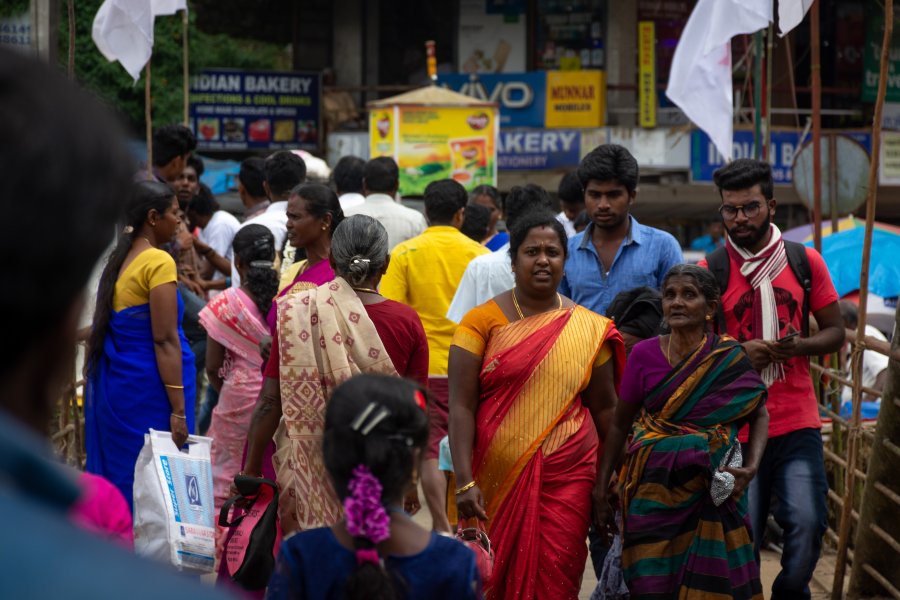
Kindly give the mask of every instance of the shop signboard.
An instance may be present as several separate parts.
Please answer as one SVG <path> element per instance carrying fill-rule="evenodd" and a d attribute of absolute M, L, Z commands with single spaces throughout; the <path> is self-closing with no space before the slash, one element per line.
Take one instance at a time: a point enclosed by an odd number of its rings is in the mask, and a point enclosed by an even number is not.
<path fill-rule="evenodd" d="M 534 130 L 530 129 L 511 130 L 501 129 L 498 146 L 498 168 L 504 170 L 542 170 L 575 168 L 579 164 L 581 156 L 581 130 L 573 129 Z"/>
<path fill-rule="evenodd" d="M 401 195 L 421 195 L 430 182 L 450 178 L 459 182 L 469 191 L 482 184 L 497 185 L 497 158 L 498 112 L 496 108 L 483 106 L 468 107 L 395 105 L 370 110 L 370 156 L 393 156 L 399 167 L 400 191 Z"/>
<path fill-rule="evenodd" d="M 862 101 L 867 102 L 875 102 L 879 82 L 881 49 L 884 29 L 883 25 L 884 21 L 882 15 L 874 14 L 868 14 L 865 42 L 863 54 L 863 64 Z M 888 76 L 885 100 L 889 102 L 894 101 L 900 101 L 900 35 L 895 34 L 892 39 L 889 55 Z"/>
<path fill-rule="evenodd" d="M 657 126 L 656 114 L 657 110 L 656 75 L 655 66 L 656 62 L 655 49 L 656 45 L 655 38 L 655 23 L 651 21 L 640 21 L 638 25 L 639 75 L 639 125 L 644 128 L 653 128 Z"/>
<path fill-rule="evenodd" d="M 500 127 L 523 127 L 542 128 L 544 124 L 546 89 L 546 74 L 542 72 L 528 72 L 530 73 L 468 74 L 439 74 L 438 84 L 465 95 L 488 102 L 494 102 L 500 104 Z"/>
<path fill-rule="evenodd" d="M 606 80 L 604 71 L 594 70 L 584 70 L 580 71 L 546 71 L 547 80 L 545 120 L 545 128 L 586 128 L 601 127 L 605 124 L 606 104 Z"/>
<path fill-rule="evenodd" d="M 801 130 L 776 130 L 771 132 L 771 141 L 768 159 L 771 165 L 775 184 L 791 184 L 793 180 L 793 166 L 796 155 L 803 143 L 809 143 L 811 137 L 801 138 Z M 691 180 L 696 183 L 713 182 L 713 172 L 726 162 L 705 132 L 696 128 L 691 134 Z M 749 130 L 735 130 L 733 134 L 732 158 L 754 158 L 754 133 Z M 851 131 L 842 133 L 860 143 L 867 152 L 871 154 L 871 137 L 869 133 L 858 131 Z"/>
<path fill-rule="evenodd" d="M 317 150 L 320 145 L 321 119 L 321 75 L 314 72 L 282 72 L 215 69 L 202 71 L 190 79 L 189 112 L 190 125 L 197 137 L 199 150 L 295 149 Z"/>

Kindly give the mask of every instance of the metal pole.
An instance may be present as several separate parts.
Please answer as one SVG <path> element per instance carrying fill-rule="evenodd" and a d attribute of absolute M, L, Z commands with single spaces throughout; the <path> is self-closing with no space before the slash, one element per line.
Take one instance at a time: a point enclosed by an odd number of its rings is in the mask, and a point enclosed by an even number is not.
<path fill-rule="evenodd" d="M 811 7 L 810 14 L 811 33 L 810 31 L 812 94 L 812 133 L 813 155 L 813 195 L 814 245 L 816 250 L 821 253 L 822 249 L 822 234 L 821 230 L 822 210 L 821 203 L 822 199 L 821 170 L 821 70 L 820 47 L 820 12 L 819 1 L 814 1 Z"/>
<path fill-rule="evenodd" d="M 68 40 L 67 75 L 70 80 L 75 80 L 75 46 L 76 34 L 75 29 L 76 25 L 75 18 L 74 0 L 67 0 L 68 26 Z"/>
<path fill-rule="evenodd" d="M 849 436 L 845 496 L 842 508 L 832 596 L 832 600 L 839 600 L 842 596 L 850 534 L 857 461 L 860 433 L 860 415 L 862 391 L 862 358 L 865 347 L 865 335 L 871 250 L 876 204 L 882 116 L 887 83 L 890 47 L 893 29 L 893 0 L 884 0 L 884 31 L 882 43 L 879 82 L 872 127 L 872 147 L 866 203 L 866 217 L 859 292 L 857 339 L 853 345 L 851 357 L 851 370 L 853 377 L 852 415 L 849 430 Z"/>

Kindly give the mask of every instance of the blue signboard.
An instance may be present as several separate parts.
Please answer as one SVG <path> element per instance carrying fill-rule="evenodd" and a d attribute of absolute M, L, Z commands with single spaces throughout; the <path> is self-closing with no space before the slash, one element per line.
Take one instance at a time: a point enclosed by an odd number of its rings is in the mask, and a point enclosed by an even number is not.
<path fill-rule="evenodd" d="M 580 130 L 572 129 L 529 130 L 501 129 L 499 136 L 498 153 L 498 170 L 535 170 L 572 168 L 577 166 L 580 161 L 581 139 Z"/>
<path fill-rule="evenodd" d="M 500 107 L 500 119 L 501 127 L 527 127 L 542 128 L 545 122 L 546 76 L 545 72 L 531 72 L 512 74 L 442 74 L 438 76 L 438 84 L 454 91 L 482 100 L 499 103 Z"/>
<path fill-rule="evenodd" d="M 769 161 L 772 166 L 773 176 L 775 184 L 791 184 L 793 179 L 792 169 L 795 157 L 801 146 L 801 131 L 772 131 L 769 155 Z M 696 128 L 692 131 L 691 144 L 691 178 L 693 182 L 713 182 L 713 172 L 723 165 L 725 161 L 705 132 Z M 736 129 L 733 133 L 732 158 L 754 158 L 754 136 L 752 131 Z M 860 143 L 871 154 L 871 135 L 864 132 L 851 132 L 844 134 Z M 802 142 L 803 144 L 811 142 L 809 135 Z"/>
<path fill-rule="evenodd" d="M 321 78 L 319 73 L 250 71 L 217 69 L 202 71 L 190 79 L 190 125 L 197 137 L 199 150 L 229 150 L 298 148 L 312 150 L 318 149 L 321 129 L 320 106 Z"/>

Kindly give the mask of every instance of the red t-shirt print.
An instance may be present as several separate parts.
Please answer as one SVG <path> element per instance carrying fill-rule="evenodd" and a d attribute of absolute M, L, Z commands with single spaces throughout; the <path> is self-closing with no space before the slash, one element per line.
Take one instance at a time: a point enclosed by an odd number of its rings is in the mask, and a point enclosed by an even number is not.
<path fill-rule="evenodd" d="M 785 363 L 785 380 L 774 382 L 768 390 L 767 408 L 770 416 L 769 437 L 775 437 L 806 428 L 821 428 L 821 422 L 809 371 L 808 357 L 796 357 Z M 732 261 L 729 267 L 729 283 L 722 300 L 728 334 L 742 342 L 761 337 L 753 328 L 753 310 L 754 291 L 741 273 L 737 264 Z M 802 330 L 802 306 L 804 291 L 790 267 L 786 266 L 773 282 L 778 314 L 780 336 L 789 333 L 789 325 L 798 331 Z M 812 279 L 812 288 L 809 299 L 810 311 L 814 313 L 839 299 L 823 259 L 814 249 L 806 248 Z M 698 266 L 707 267 L 706 260 L 701 260 Z M 746 431 L 741 434 L 742 441 L 746 441 Z"/>

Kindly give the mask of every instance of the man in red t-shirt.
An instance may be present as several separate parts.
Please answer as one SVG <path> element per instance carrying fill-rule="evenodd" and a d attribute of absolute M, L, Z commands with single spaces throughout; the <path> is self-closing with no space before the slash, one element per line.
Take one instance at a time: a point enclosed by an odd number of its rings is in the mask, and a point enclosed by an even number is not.
<path fill-rule="evenodd" d="M 822 257 L 814 249 L 805 249 L 812 280 L 808 306 L 820 329 L 815 335 L 778 341 L 789 334 L 801 331 L 807 316 L 803 314 L 804 289 L 788 262 L 780 230 L 771 222 L 776 210 L 771 169 L 767 162 L 741 158 L 719 169 L 713 176 L 723 202 L 719 209 L 728 235 L 725 248 L 729 263 L 728 285 L 721 295 L 727 333 L 740 341 L 768 386 L 769 440 L 759 465 L 744 465 L 756 469 L 756 475 L 748 489 L 750 517 L 758 553 L 771 503 L 776 522 L 784 529 L 782 570 L 773 584 L 771 598 L 810 598 L 808 584 L 817 562 L 826 525 L 826 498 L 827 490 L 819 414 L 809 372 L 809 357 L 837 351 L 844 341 L 844 330 L 837 301 L 838 297 Z"/>

